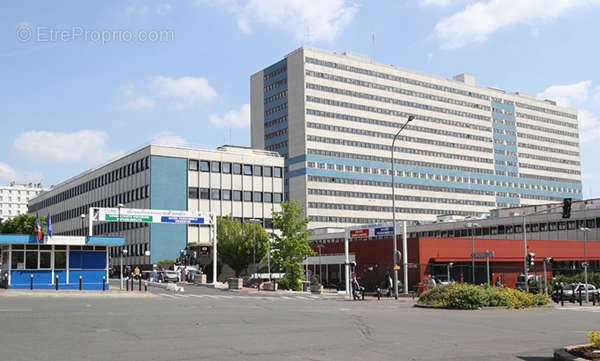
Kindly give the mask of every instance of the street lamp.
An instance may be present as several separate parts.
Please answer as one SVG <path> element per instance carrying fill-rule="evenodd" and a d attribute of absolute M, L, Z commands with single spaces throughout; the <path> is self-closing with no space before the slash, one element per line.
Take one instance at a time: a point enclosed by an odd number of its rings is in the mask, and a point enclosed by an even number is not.
<path fill-rule="evenodd" d="M 450 269 L 455 265 L 453 264 L 455 263 L 451 262 L 447 264 L 447 276 L 448 282 L 450 285 L 451 281 L 450 274 Z"/>
<path fill-rule="evenodd" d="M 587 252 L 587 243 L 588 233 L 590 229 L 586 227 L 581 227 L 580 230 L 584 232 L 584 261 L 583 263 L 584 269 L 585 291 L 586 303 L 590 302 L 589 301 L 588 288 L 588 274 L 587 269 L 588 271 Z"/>
<path fill-rule="evenodd" d="M 394 296 L 396 300 L 398 297 L 398 273 L 396 268 L 397 264 L 397 240 L 395 208 L 395 183 L 394 179 L 395 175 L 394 162 L 394 151 L 395 143 L 397 138 L 401 132 L 415 117 L 412 115 L 410 115 L 407 120 L 398 131 L 395 135 L 392 142 L 391 153 L 392 189 L 392 203 L 393 225 L 393 255 L 394 277 L 393 278 Z M 404 285 L 404 289 L 407 290 L 408 285 Z M 405 266 L 404 273 L 408 272 L 407 271 Z M 402 252 L 406 252 L 405 248 Z"/>
<path fill-rule="evenodd" d="M 258 223 L 262 223 L 260 219 L 248 219 L 247 221 L 254 224 L 253 241 L 253 261 L 254 275 L 253 279 L 255 277 L 257 272 L 256 257 L 256 224 Z"/>
<path fill-rule="evenodd" d="M 82 235 L 85 236 L 85 220 L 86 216 L 85 214 L 81 214 L 80 216 L 81 220 L 82 230 Z"/>
<path fill-rule="evenodd" d="M 324 246 L 323 244 L 319 244 L 315 247 L 317 247 L 319 251 L 319 281 L 322 285 L 322 257 L 321 259 L 322 253 L 322 249 Z"/>
<path fill-rule="evenodd" d="M 123 287 L 123 256 L 127 256 L 128 250 L 125 248 L 124 247 L 121 251 L 120 256 L 120 288 L 122 291 Z"/>
<path fill-rule="evenodd" d="M 480 228 L 481 226 L 480 224 L 476 223 L 467 223 L 465 226 L 466 228 L 471 229 L 472 247 L 472 283 L 475 284 L 475 266 L 474 237 L 474 228 Z"/>

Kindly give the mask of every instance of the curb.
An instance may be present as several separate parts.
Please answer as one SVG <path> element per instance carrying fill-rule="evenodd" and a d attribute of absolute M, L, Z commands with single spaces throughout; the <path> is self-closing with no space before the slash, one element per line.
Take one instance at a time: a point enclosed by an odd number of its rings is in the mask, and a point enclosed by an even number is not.
<path fill-rule="evenodd" d="M 582 359 L 584 358 L 577 357 L 568 352 L 570 350 L 574 348 L 585 346 L 589 346 L 592 344 L 584 344 L 582 345 L 577 345 L 567 346 L 563 348 L 557 349 L 554 350 L 554 360 L 559 361 L 585 361 L 588 359 Z"/>
<path fill-rule="evenodd" d="M 64 290 L 66 291 L 55 291 L 51 292 L 45 291 L 32 291 L 28 292 L 20 291 L 16 291 L 0 292 L 0 297 L 54 297 L 58 298 L 63 297 L 67 298 L 70 297 L 83 297 L 106 298 L 153 298 L 157 296 L 149 293 L 118 291 L 70 291 Z"/>

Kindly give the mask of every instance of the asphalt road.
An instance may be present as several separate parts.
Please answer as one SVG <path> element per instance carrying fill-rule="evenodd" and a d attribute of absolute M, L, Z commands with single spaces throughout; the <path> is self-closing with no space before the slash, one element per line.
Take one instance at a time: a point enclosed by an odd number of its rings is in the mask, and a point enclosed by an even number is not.
<path fill-rule="evenodd" d="M 0 295 L 0 360 L 14 361 L 23 360 L 145 360 L 453 360 L 516 360 L 535 361 L 550 360 L 555 346 L 585 342 L 588 330 L 598 329 L 599 307 L 582 311 L 552 309 L 457 311 L 413 308 L 411 302 L 350 301 L 289 295 L 283 297 L 264 294 L 237 293 L 201 288 L 188 288 L 183 296 L 159 290 L 153 291 L 155 296 L 140 298 L 104 297 L 30 297 Z"/>

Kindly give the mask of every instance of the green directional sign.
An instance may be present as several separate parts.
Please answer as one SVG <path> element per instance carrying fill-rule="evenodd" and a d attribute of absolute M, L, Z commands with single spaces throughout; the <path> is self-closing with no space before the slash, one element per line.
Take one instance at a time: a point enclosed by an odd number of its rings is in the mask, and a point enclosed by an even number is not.
<path fill-rule="evenodd" d="M 131 222 L 145 222 L 152 223 L 153 219 L 152 215 L 120 215 L 120 220 L 118 215 L 110 214 L 106 214 L 104 220 L 107 221 L 112 221 Z"/>

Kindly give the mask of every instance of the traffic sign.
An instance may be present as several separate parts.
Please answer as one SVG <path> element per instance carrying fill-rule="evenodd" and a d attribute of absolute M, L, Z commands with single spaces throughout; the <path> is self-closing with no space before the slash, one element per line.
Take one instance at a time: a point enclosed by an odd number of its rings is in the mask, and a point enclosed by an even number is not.
<path fill-rule="evenodd" d="M 393 226 L 388 226 L 390 227 L 379 227 L 374 229 L 374 232 L 375 236 L 386 235 L 393 235 Z"/>
<path fill-rule="evenodd" d="M 369 235 L 369 229 L 367 228 L 363 229 L 351 230 L 350 233 L 350 237 L 353 238 L 364 237 L 368 237 Z"/>
<path fill-rule="evenodd" d="M 312 271 L 310 270 L 311 269 L 307 270 L 307 276 L 311 276 L 312 275 Z"/>
<path fill-rule="evenodd" d="M 393 269 L 396 270 L 400 270 L 401 268 L 401 266 L 397 265 L 396 266 L 395 265 Z"/>

